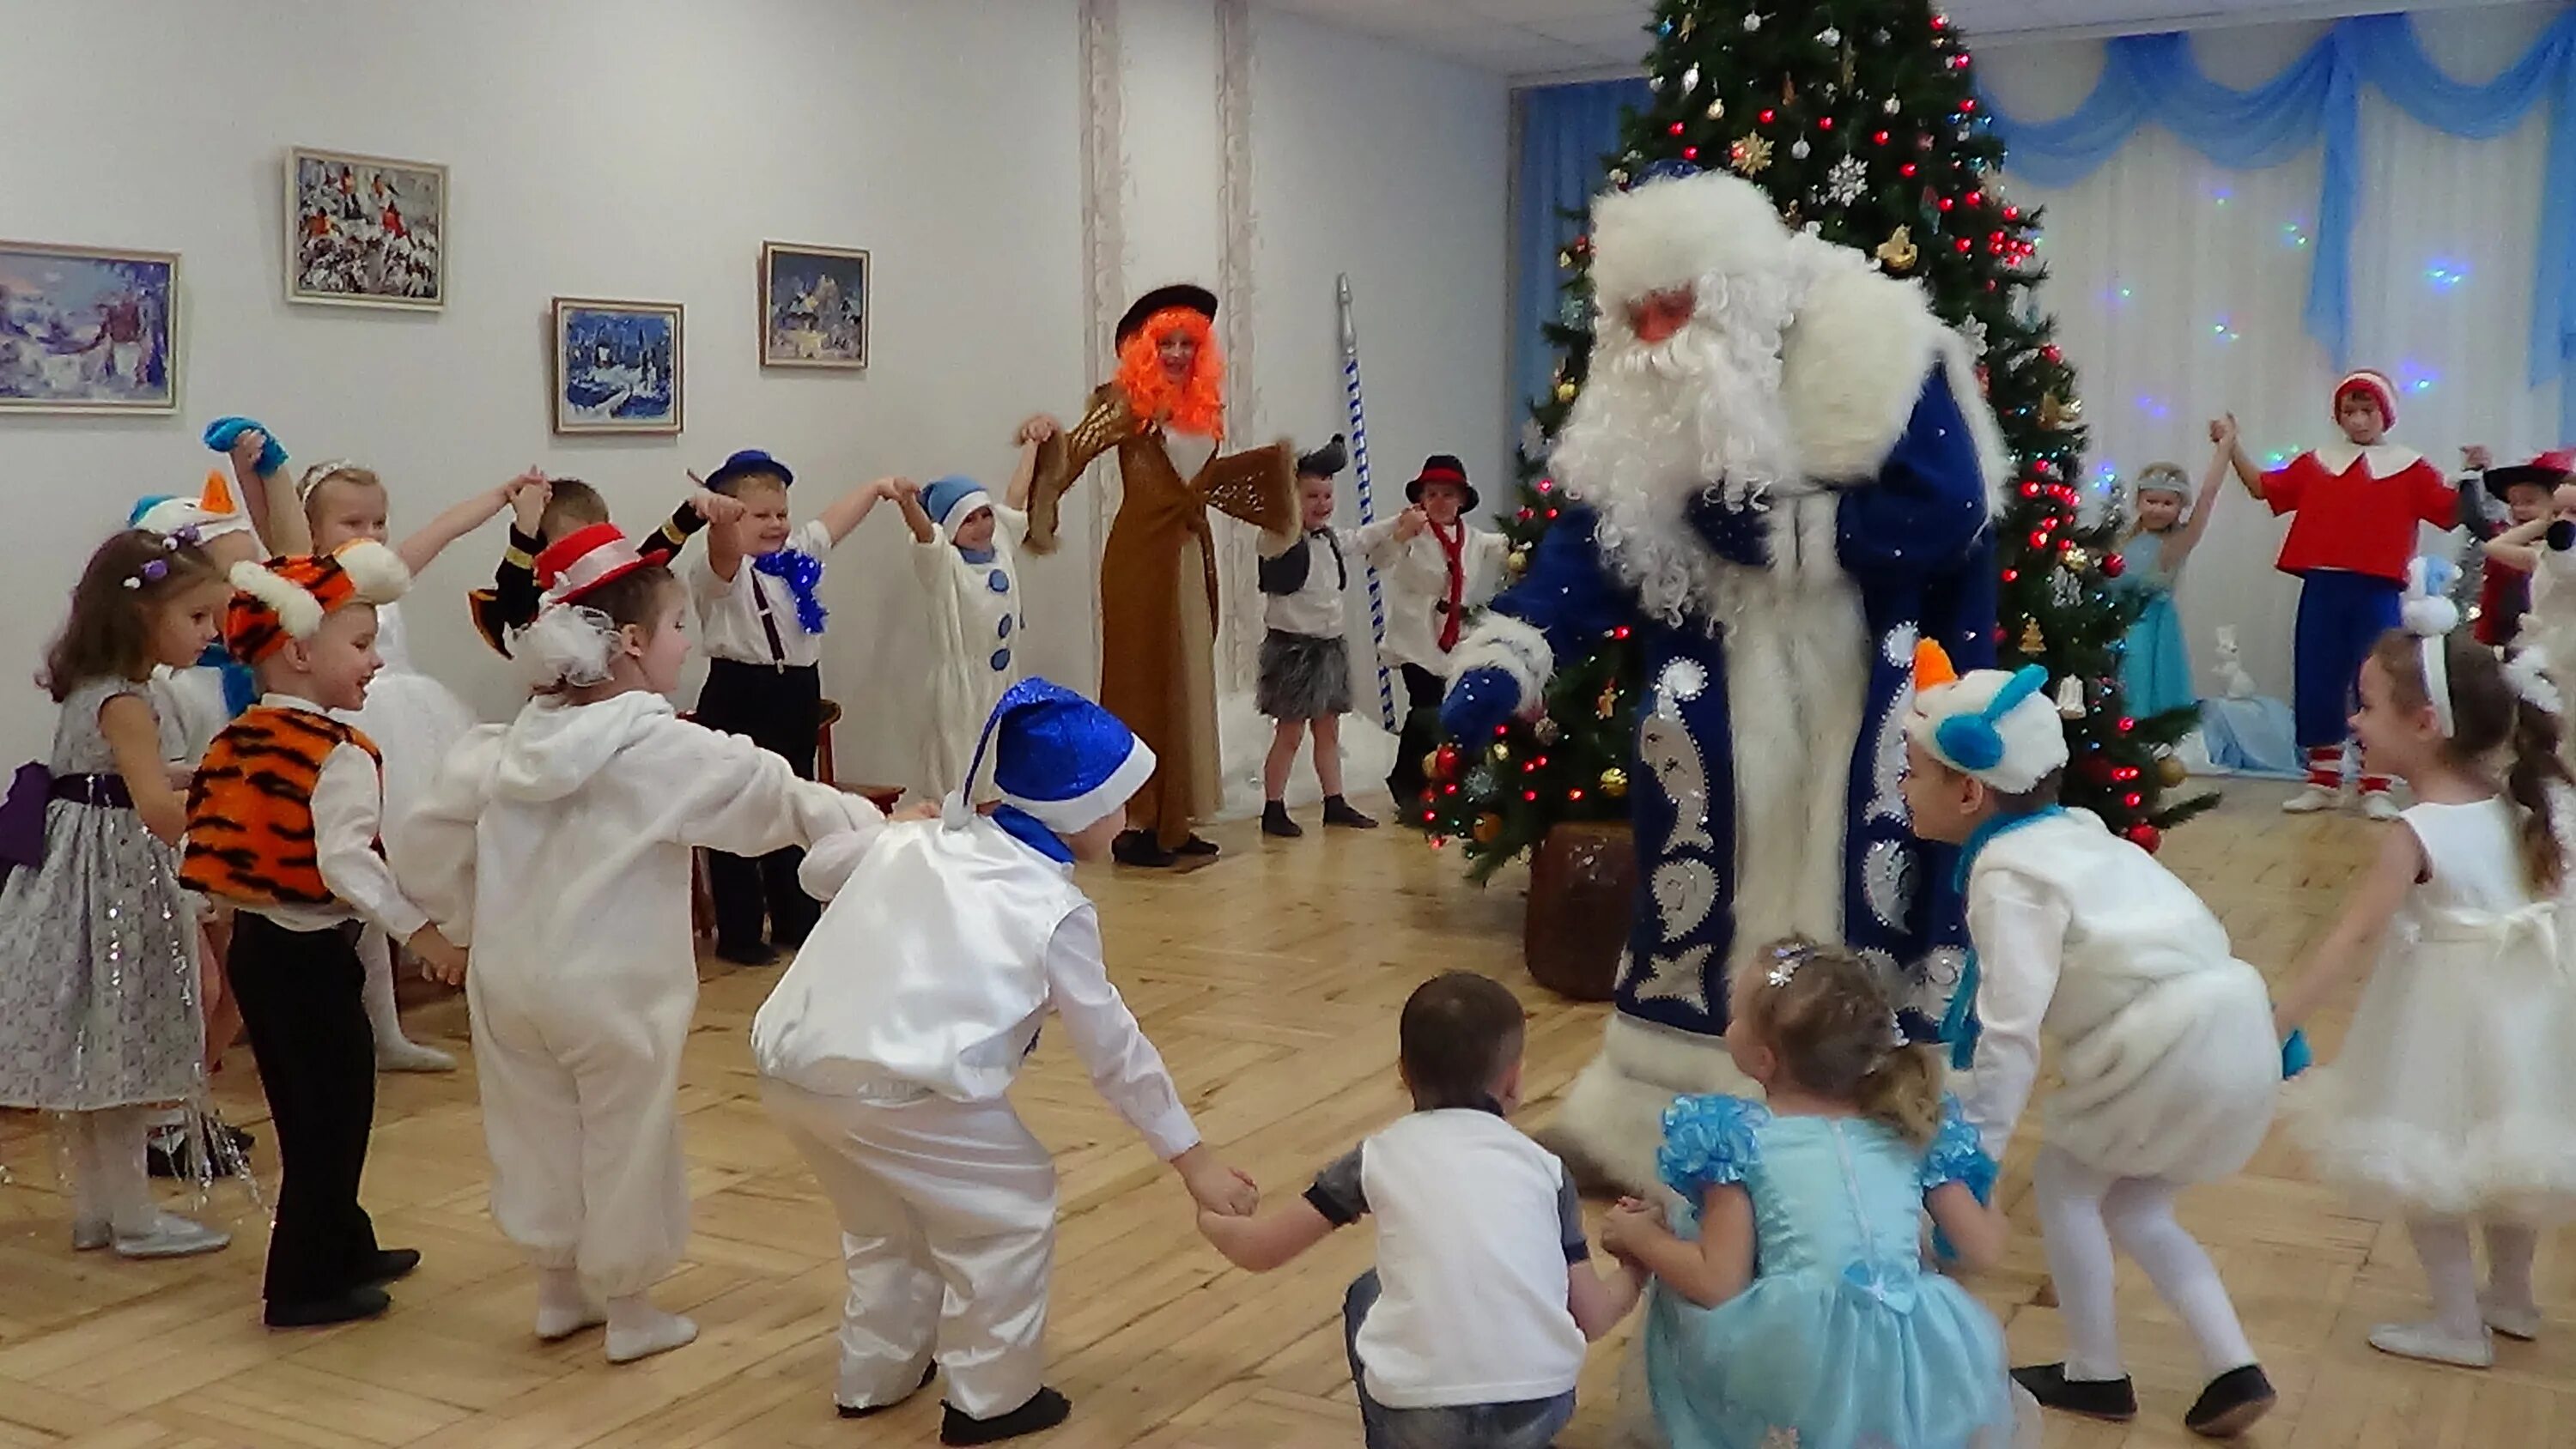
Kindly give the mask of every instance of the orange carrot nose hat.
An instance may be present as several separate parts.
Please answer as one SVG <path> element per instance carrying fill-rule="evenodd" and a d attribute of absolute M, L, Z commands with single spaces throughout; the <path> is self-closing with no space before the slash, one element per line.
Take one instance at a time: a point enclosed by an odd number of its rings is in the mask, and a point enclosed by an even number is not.
<path fill-rule="evenodd" d="M 304 555 L 236 565 L 228 577 L 236 591 L 229 605 L 224 630 L 226 646 L 240 663 L 254 664 L 274 653 L 288 639 L 310 639 L 331 612 L 358 603 L 378 605 L 394 602 L 407 590 L 410 576 L 399 556 L 389 547 L 371 540 L 356 540 L 326 555 Z"/>
<path fill-rule="evenodd" d="M 1980 670 L 1961 676 L 1941 646 L 1929 640 L 1918 643 L 1915 660 L 1915 702 L 1906 726 L 1908 736 L 1934 758 L 2001 791 L 2016 794 L 2031 789 L 2068 762 L 2062 720 L 2045 695 L 2049 675 L 2041 666 L 2029 665 L 2016 672 Z"/>
<path fill-rule="evenodd" d="M 215 538 L 234 533 L 256 534 L 252 523 L 233 496 L 231 486 L 220 472 L 210 472 L 198 498 L 164 497 L 147 500 L 131 514 L 131 527 L 199 546 Z"/>

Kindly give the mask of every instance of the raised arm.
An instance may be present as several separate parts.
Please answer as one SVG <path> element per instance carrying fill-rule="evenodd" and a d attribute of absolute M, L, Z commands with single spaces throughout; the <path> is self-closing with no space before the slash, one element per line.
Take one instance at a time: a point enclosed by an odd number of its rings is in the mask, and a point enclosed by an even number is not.
<path fill-rule="evenodd" d="M 938 541 L 938 534 L 934 523 L 920 502 L 918 482 L 906 477 L 887 480 L 902 517 L 917 543 L 929 545 Z"/>
<path fill-rule="evenodd" d="M 2227 462 L 2246 489 L 2257 499 L 2265 499 L 2266 491 L 2261 471 L 2255 466 L 2242 447 L 2240 428 L 2230 411 L 2211 423 L 2211 435 Z"/>
<path fill-rule="evenodd" d="M 738 530 L 732 523 L 721 523 L 709 530 L 706 548 L 707 565 L 715 579 L 729 585 L 737 575 L 744 556 Z M 700 491 L 706 491 L 704 480 L 693 471 L 687 475 Z"/>
<path fill-rule="evenodd" d="M 257 465 L 271 441 L 263 431 L 252 427 L 238 434 L 228 452 L 245 515 L 259 530 L 271 555 L 298 555 L 312 552 L 310 525 L 295 487 L 285 480 L 285 460 L 281 451 L 278 466 L 264 474 Z"/>
<path fill-rule="evenodd" d="M 881 478 L 852 488 L 825 508 L 817 519 L 825 528 L 832 544 L 836 546 L 859 525 L 879 501 L 891 495 L 894 479 Z"/>
<path fill-rule="evenodd" d="M 1139 423 L 1122 394 L 1113 386 L 1097 390 L 1084 417 L 1068 431 L 1043 414 L 1023 424 L 1022 437 L 1038 445 L 1028 503 L 1029 523 L 1026 541 L 1032 553 L 1047 554 L 1057 545 L 1058 501 L 1093 460 L 1138 430 Z"/>
<path fill-rule="evenodd" d="M 425 570 L 446 547 L 500 513 L 523 491 L 546 487 L 544 475 L 533 468 L 496 487 L 471 496 L 434 517 L 430 522 L 403 539 L 395 549 L 414 576 Z"/>
<path fill-rule="evenodd" d="M 2226 431 L 2225 438 L 2216 440 L 2217 446 L 2199 484 L 2190 514 L 2165 547 L 2164 567 L 2168 573 L 2179 568 L 2204 535 L 2217 507 L 2222 483 L 2230 469 L 2235 440 L 2232 417 L 2212 426 Z"/>
<path fill-rule="evenodd" d="M 2309 954 L 2289 991 L 2281 996 L 2275 1010 L 2276 1025 L 2283 1035 L 2300 1027 L 2331 992 L 2361 974 L 2374 961 L 2375 948 L 2410 887 L 2421 877 L 2427 864 L 2421 844 L 2411 828 L 2401 822 L 2383 835 L 2378 855 L 2351 894 L 2335 924 Z"/>
<path fill-rule="evenodd" d="M 2528 573 L 2536 570 L 2539 559 L 2539 542 L 2554 521 L 2552 517 L 2544 516 L 2514 526 L 2481 546 L 2484 555 L 2519 571 Z"/>
<path fill-rule="evenodd" d="M 1039 420 L 1033 419 L 1030 424 L 1024 424 L 1020 437 L 1018 460 L 1006 485 L 1005 502 L 1008 507 L 1021 512 L 1027 509 L 1035 475 L 1040 444 L 1037 438 L 1029 436 L 1029 428 Z M 1053 420 L 1045 420 L 1051 429 Z"/>

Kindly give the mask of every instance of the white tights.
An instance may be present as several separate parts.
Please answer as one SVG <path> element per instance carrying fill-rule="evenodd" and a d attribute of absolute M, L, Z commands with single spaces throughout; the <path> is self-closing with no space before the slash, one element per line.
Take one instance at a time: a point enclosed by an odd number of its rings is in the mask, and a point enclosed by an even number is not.
<path fill-rule="evenodd" d="M 2467 1220 L 2458 1218 L 2409 1219 L 2408 1229 L 2428 1282 L 2434 1309 L 2434 1322 L 2445 1334 L 2457 1339 L 2481 1339 L 2485 1330 Z M 2534 1306 L 2532 1276 L 2537 1230 L 2521 1224 L 2490 1221 L 2482 1225 L 2489 1261 L 2489 1299 L 2501 1307 L 2528 1310 Z"/>
<path fill-rule="evenodd" d="M 364 1004 L 377 1047 L 408 1045 L 398 1013 L 392 967 L 393 955 L 388 937 L 382 928 L 370 925 L 362 931 L 357 950 L 365 971 Z"/>
<path fill-rule="evenodd" d="M 2083 1163 L 2058 1147 L 2043 1145 L 2034 1164 L 2035 1198 L 2047 1257 L 2070 1340 L 2064 1373 L 2069 1380 L 2111 1380 L 2125 1376 L 2117 1337 L 2112 1249 L 2114 1241 L 2145 1273 L 2194 1338 L 2209 1378 L 2256 1361 L 2224 1286 L 2204 1249 L 2175 1222 L 2172 1206 L 2180 1185 L 2163 1179 L 2117 1177 Z"/>
<path fill-rule="evenodd" d="M 147 1108 L 123 1107 L 65 1114 L 60 1118 L 69 1160 L 75 1223 L 104 1223 L 120 1235 L 137 1236 L 153 1232 L 158 1221 L 145 1163 L 146 1132 L 154 1113 Z"/>

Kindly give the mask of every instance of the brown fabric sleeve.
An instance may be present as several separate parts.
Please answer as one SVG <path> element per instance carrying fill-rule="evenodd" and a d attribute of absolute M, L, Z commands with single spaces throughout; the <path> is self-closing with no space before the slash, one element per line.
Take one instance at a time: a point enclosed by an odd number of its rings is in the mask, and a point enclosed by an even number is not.
<path fill-rule="evenodd" d="M 1202 471 L 1194 487 L 1206 504 L 1271 536 L 1273 544 L 1296 537 L 1299 519 L 1292 445 L 1283 440 L 1266 447 L 1214 458 Z"/>
<path fill-rule="evenodd" d="M 1111 386 L 1096 390 L 1086 415 L 1069 430 L 1061 430 L 1039 444 L 1027 508 L 1029 523 L 1025 543 L 1032 553 L 1052 553 L 1057 541 L 1060 498 L 1099 455 L 1113 448 L 1136 430 L 1136 421 L 1123 395 Z"/>

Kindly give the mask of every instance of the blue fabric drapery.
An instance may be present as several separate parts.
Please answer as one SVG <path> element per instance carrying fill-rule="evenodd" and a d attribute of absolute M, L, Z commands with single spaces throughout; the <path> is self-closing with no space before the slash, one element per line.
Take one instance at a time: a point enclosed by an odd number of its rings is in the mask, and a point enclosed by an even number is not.
<path fill-rule="evenodd" d="M 1982 104 L 2008 149 L 2008 172 L 2044 186 L 2068 186 L 2091 174 L 2148 122 L 2161 125 L 2215 163 L 2244 170 L 2278 164 L 2314 144 L 2321 150 L 2319 221 L 2302 321 L 2339 367 L 2346 361 L 2350 321 L 2350 247 L 2360 176 L 2359 92 L 2366 82 L 2417 123 L 2463 138 L 2488 139 L 2510 131 L 2545 99 L 2552 106 L 2533 288 L 2527 375 L 2532 386 L 2558 382 L 2563 435 L 2576 437 L 2576 188 L 2576 11 L 2559 16 L 2520 59 L 2486 84 L 2466 84 L 2445 75 L 2422 50 L 2409 17 L 2385 14 L 2344 20 L 2272 80 L 2250 90 L 2235 91 L 2201 75 L 2186 36 L 2169 33 L 2108 41 L 2102 78 L 2087 99 L 2065 117 L 2040 123 L 2012 118 L 1986 94 Z"/>
<path fill-rule="evenodd" d="M 1602 185 L 1620 141 L 1620 123 L 1625 110 L 1645 107 L 1651 96 L 1643 80 L 1632 79 L 1535 88 L 1524 92 L 1521 140 L 1515 189 L 1513 357 L 1511 375 L 1516 397 L 1524 404 L 1539 402 L 1551 389 L 1554 353 L 1540 329 L 1557 316 L 1564 276 L 1556 256 L 1580 231 L 1582 223 L 1564 213 L 1584 214 Z"/>

